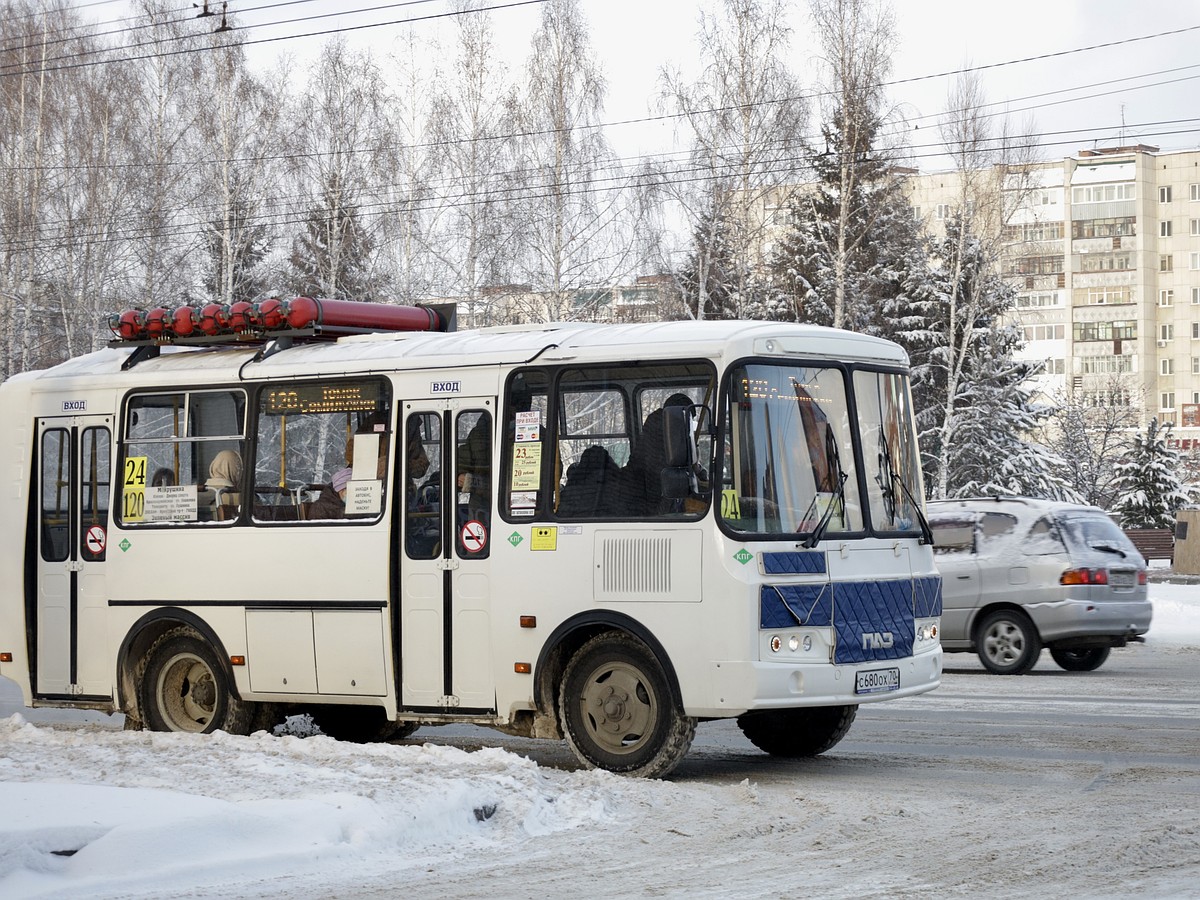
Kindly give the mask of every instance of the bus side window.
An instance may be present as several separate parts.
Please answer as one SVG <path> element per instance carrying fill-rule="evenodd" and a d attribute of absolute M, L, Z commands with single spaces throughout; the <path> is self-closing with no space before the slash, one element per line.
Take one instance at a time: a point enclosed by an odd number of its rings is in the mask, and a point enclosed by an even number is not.
<path fill-rule="evenodd" d="M 391 407 L 389 385 L 380 379 L 328 379 L 323 381 L 272 384 L 259 393 L 256 429 L 256 457 L 254 461 L 251 517 L 254 522 L 373 523 L 381 518 L 385 502 L 390 449 Z"/>
<path fill-rule="evenodd" d="M 506 393 L 504 427 L 500 459 L 499 490 L 501 512 L 512 518 L 529 518 L 544 514 L 547 502 L 543 492 L 543 465 L 549 465 L 548 458 L 543 459 L 543 448 L 547 446 L 546 434 L 549 412 L 549 376 L 542 370 L 531 369 L 516 371 L 510 379 Z"/>
<path fill-rule="evenodd" d="M 489 554 L 487 535 L 490 524 L 490 512 L 492 497 L 492 417 L 487 411 L 472 410 L 457 414 L 456 422 L 457 461 L 456 465 L 457 513 L 458 532 L 457 551 L 460 556 L 485 559 Z"/>
<path fill-rule="evenodd" d="M 406 525 L 405 546 L 408 557 L 414 559 L 434 559 L 441 554 L 442 437 L 442 418 L 434 413 L 419 413 L 408 417 L 405 427 L 407 445 L 404 476 L 405 484 L 405 519 Z"/>
<path fill-rule="evenodd" d="M 246 396 L 242 390 L 195 390 L 172 393 L 134 395 L 128 401 L 120 450 L 121 496 L 116 498 L 122 527 L 171 523 L 209 525 L 224 521 L 230 523 L 238 517 L 245 446 Z M 218 495 L 229 506 L 224 517 L 218 515 Z"/>

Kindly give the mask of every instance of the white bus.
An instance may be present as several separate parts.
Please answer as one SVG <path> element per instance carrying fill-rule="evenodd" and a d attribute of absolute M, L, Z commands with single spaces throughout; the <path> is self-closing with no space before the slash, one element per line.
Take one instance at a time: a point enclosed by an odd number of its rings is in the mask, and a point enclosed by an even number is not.
<path fill-rule="evenodd" d="M 28 706 L 85 708 L 124 713 L 127 727 L 164 731 L 249 733 L 304 710 L 331 736 L 363 740 L 403 737 L 423 726 L 470 722 L 525 736 L 565 739 L 583 764 L 632 775 L 663 776 L 686 754 L 699 722 L 733 717 L 757 748 L 786 758 L 822 753 L 842 739 L 862 703 L 921 694 L 939 685 L 941 589 L 925 521 L 905 354 L 889 341 L 819 327 L 740 321 L 615 325 L 553 324 L 459 332 L 381 332 L 305 342 L 285 332 L 232 335 L 224 319 L 197 345 L 132 328 L 111 347 L 0 385 L 0 470 L 6 502 L 0 525 L 0 674 L 19 683 Z"/>

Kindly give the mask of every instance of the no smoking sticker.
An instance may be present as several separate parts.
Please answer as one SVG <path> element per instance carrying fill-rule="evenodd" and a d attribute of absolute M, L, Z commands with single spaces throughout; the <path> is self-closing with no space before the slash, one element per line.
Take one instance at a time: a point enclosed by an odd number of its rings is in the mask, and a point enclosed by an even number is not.
<path fill-rule="evenodd" d="M 461 528 L 461 541 L 466 552 L 475 553 L 483 550 L 487 540 L 487 531 L 483 523 L 476 520 L 470 520 Z"/>
<path fill-rule="evenodd" d="M 106 534 L 104 528 L 98 525 L 94 525 L 88 528 L 85 538 L 85 545 L 88 552 L 94 556 L 98 556 L 104 553 L 106 542 Z"/>

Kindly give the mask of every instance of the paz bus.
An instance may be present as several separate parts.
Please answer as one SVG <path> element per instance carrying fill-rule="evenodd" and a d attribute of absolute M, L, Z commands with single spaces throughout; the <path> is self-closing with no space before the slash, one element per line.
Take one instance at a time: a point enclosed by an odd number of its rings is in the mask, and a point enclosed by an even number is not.
<path fill-rule="evenodd" d="M 469 722 L 517 735 L 565 740 L 583 765 L 631 775 L 663 777 L 686 755 L 698 723 L 731 717 L 760 750 L 785 758 L 819 755 L 846 735 L 860 704 L 926 693 L 939 685 L 941 590 L 926 521 L 905 353 L 883 339 L 813 326 L 748 321 L 528 325 L 455 332 L 438 310 L 302 298 L 253 304 L 127 311 L 113 318 L 110 346 L 47 369 L 15 375 L 0 387 L 0 470 L 7 504 L 0 520 L 0 674 L 17 682 L 28 706 L 86 708 L 124 714 L 126 729 L 247 734 L 304 710 L 331 736 L 356 740 L 395 739 L 427 726 Z"/>

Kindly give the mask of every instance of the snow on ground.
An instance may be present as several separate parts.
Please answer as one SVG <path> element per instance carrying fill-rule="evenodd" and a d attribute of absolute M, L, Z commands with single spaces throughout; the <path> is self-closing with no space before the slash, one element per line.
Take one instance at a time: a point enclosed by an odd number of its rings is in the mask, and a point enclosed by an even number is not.
<path fill-rule="evenodd" d="M 355 896 L 349 885 L 376 885 L 376 897 L 405 885 L 405 873 L 458 872 L 454 896 L 525 896 L 518 882 L 469 881 L 473 859 L 502 857 L 518 870 L 526 861 L 580 871 L 577 896 L 602 891 L 604 865 L 622 866 L 622 842 L 688 841 L 689 852 L 710 859 L 725 853 L 741 896 L 783 896 L 779 867 L 743 866 L 741 848 L 783 826 L 757 808 L 757 785 L 638 781 L 598 772 L 554 770 L 502 749 L 463 750 L 429 744 L 348 745 L 322 737 L 151 734 L 119 731 L 119 719 L 78 712 L 23 709 L 13 682 L 0 681 L 0 772 L 0 893 L 1 897 Z M 1152 584 L 1155 616 L 1148 640 L 1153 647 L 1200 648 L 1200 585 Z M 789 799 L 820 809 L 824 790 L 865 814 L 863 822 L 922 811 L 907 828 L 936 828 L 936 798 L 912 799 L 910 811 L 880 802 L 868 777 L 839 783 L 796 783 Z M 819 864 L 806 882 L 809 893 L 827 896 L 885 896 L 901 886 L 868 867 L 864 873 L 839 872 Z M 813 813 L 811 833 L 785 835 L 800 854 L 821 849 L 820 812 Z M 561 839 L 582 828 L 595 835 L 589 864 L 579 863 L 579 842 Z M 905 888 L 921 894 L 920 861 Z M 754 811 L 744 834 L 729 828 L 744 818 Z M 721 885 L 708 885 L 699 895 L 722 896 Z M 670 886 L 645 892 L 673 896 Z M 1168 828 L 1157 838 L 1178 841 Z"/>

